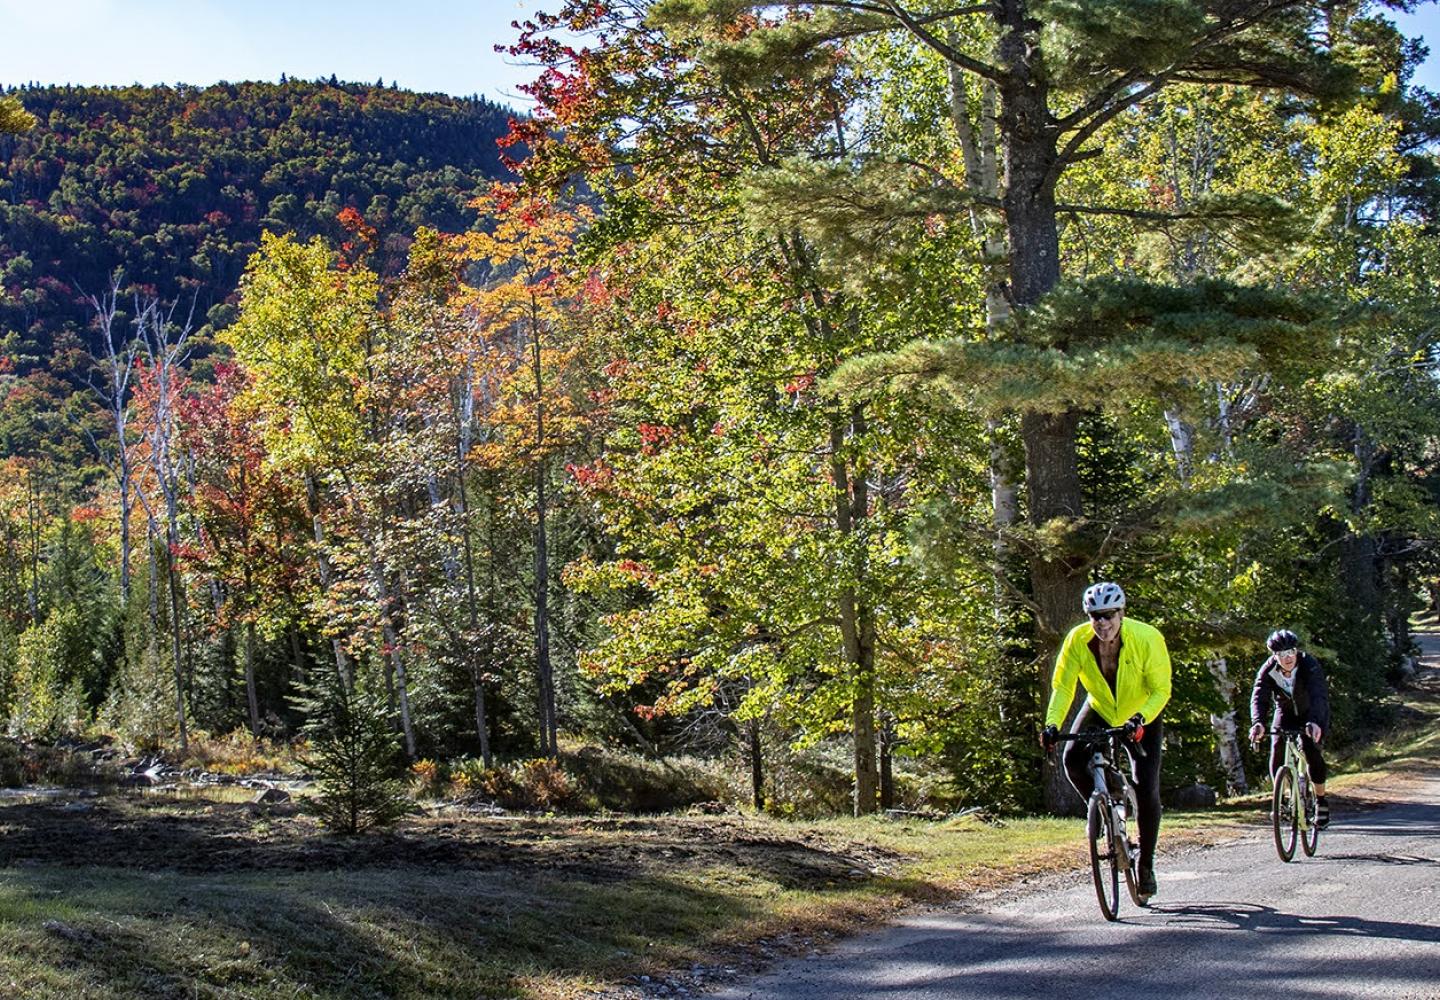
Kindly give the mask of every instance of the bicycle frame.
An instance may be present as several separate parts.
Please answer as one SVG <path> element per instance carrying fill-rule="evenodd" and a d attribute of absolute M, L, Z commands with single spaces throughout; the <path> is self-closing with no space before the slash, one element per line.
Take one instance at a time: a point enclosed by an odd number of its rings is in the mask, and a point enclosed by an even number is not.
<path fill-rule="evenodd" d="M 1058 741 L 1086 742 L 1094 748 L 1089 764 L 1093 787 L 1087 809 L 1087 838 L 1090 850 L 1092 873 L 1101 910 L 1106 919 L 1114 921 L 1118 916 L 1120 874 L 1122 870 L 1129 895 L 1137 906 L 1144 906 L 1148 900 L 1139 893 L 1139 845 L 1128 836 L 1127 823 L 1136 817 L 1138 806 L 1137 790 L 1129 769 L 1116 763 L 1119 753 L 1129 750 L 1143 757 L 1144 753 L 1137 744 L 1128 743 L 1128 735 L 1123 727 L 1058 735 Z"/>
<path fill-rule="evenodd" d="M 1282 737 L 1284 755 L 1282 764 L 1273 776 L 1272 823 L 1275 846 L 1281 861 L 1289 862 L 1293 857 L 1297 839 L 1307 856 L 1313 856 L 1318 846 L 1319 831 L 1312 816 L 1316 799 L 1308 762 L 1304 752 L 1301 729 L 1266 729 L 1264 734 Z"/>

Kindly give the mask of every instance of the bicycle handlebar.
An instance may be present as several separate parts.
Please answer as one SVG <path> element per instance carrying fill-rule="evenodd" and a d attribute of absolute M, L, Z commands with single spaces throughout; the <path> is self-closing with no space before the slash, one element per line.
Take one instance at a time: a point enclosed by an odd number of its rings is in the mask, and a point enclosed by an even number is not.
<path fill-rule="evenodd" d="M 1119 737 L 1123 738 L 1123 745 L 1134 752 L 1139 758 L 1146 759 L 1147 755 L 1138 741 L 1134 741 L 1128 738 L 1129 734 L 1124 726 L 1111 728 L 1091 729 L 1075 732 L 1058 733 L 1054 738 L 1057 743 L 1070 741 L 1077 742 L 1097 743 L 1110 740 Z"/>

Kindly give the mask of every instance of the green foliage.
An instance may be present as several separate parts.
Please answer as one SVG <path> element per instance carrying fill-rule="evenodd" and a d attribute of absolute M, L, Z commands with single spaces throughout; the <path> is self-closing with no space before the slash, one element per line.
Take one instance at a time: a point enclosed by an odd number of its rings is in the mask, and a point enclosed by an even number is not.
<path fill-rule="evenodd" d="M 100 714 L 101 724 L 126 744 L 144 752 L 163 749 L 174 739 L 178 729 L 178 720 L 172 652 L 164 631 L 163 619 L 152 619 L 150 615 L 152 597 L 149 578 L 141 574 L 126 610 L 124 626 L 124 656 Z M 163 576 L 156 576 L 156 612 L 168 614 L 168 604 L 160 598 L 164 588 Z"/>
<path fill-rule="evenodd" d="M 336 833 L 355 834 L 368 828 L 391 825 L 413 807 L 404 790 L 399 740 L 383 697 L 362 684 L 350 689 L 337 683 L 326 683 L 309 702 L 309 719 L 304 731 L 310 745 L 301 763 L 315 776 L 319 791 L 310 806 L 323 824 Z"/>
<path fill-rule="evenodd" d="M 65 733 L 78 731 L 88 723 L 90 715 L 80 678 L 89 645 L 81 631 L 80 616 L 72 609 L 65 609 L 30 627 L 19 637 L 14 672 L 9 681 L 11 699 L 7 712 L 9 733 L 30 738 L 52 739 Z"/>

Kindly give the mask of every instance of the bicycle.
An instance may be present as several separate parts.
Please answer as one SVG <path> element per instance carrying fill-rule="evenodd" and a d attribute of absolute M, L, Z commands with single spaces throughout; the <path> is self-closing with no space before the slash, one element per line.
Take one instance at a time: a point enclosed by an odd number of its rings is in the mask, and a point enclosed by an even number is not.
<path fill-rule="evenodd" d="M 1272 815 L 1273 840 L 1280 859 L 1288 863 L 1294 858 L 1297 838 L 1306 856 L 1314 856 L 1318 847 L 1318 801 L 1301 740 L 1303 729 L 1265 729 L 1265 735 L 1280 735 L 1284 740 L 1284 762 L 1273 777 Z"/>
<path fill-rule="evenodd" d="M 1127 822 L 1138 815 L 1138 800 L 1134 781 L 1128 769 L 1116 765 L 1116 755 L 1123 748 L 1144 758 L 1143 748 L 1131 741 L 1125 727 L 1057 734 L 1056 741 L 1086 742 L 1095 748 L 1089 765 L 1094 785 L 1087 809 L 1087 831 L 1092 875 L 1101 911 L 1108 921 L 1118 920 L 1120 878 L 1122 873 L 1131 899 L 1137 906 L 1146 907 L 1149 898 L 1139 892 L 1139 845 L 1128 836 Z"/>

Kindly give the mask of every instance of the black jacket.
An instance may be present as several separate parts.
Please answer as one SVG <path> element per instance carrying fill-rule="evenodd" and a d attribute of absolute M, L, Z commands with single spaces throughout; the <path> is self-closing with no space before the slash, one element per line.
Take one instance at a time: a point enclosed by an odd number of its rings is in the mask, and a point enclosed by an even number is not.
<path fill-rule="evenodd" d="M 1328 735 L 1330 714 L 1325 676 L 1319 662 L 1310 654 L 1302 652 L 1299 656 L 1294 678 L 1293 695 L 1287 695 L 1276 679 L 1280 669 L 1273 656 L 1259 667 L 1254 683 L 1250 709 L 1252 722 L 1264 723 L 1269 718 L 1272 726 L 1290 728 L 1314 722 Z M 1272 703 L 1275 713 L 1272 718 Z"/>

